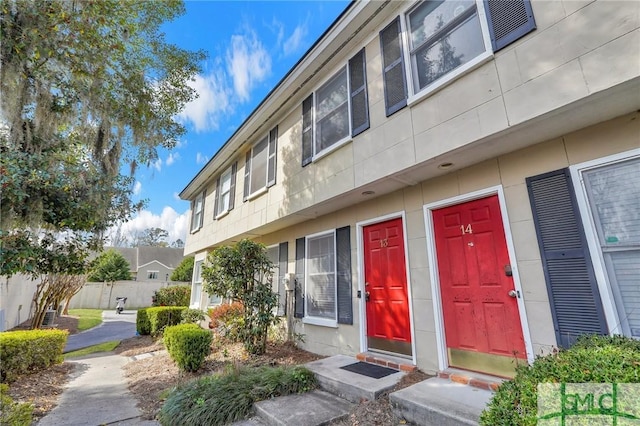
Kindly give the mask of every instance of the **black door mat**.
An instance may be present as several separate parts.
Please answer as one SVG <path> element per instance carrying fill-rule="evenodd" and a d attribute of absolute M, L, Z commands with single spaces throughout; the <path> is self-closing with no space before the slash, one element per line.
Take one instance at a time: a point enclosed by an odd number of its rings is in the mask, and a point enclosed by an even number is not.
<path fill-rule="evenodd" d="M 382 378 L 394 373 L 396 373 L 399 371 L 393 369 L 377 365 L 364 362 L 357 362 L 355 363 L 340 367 L 342 369 L 377 379 Z"/>

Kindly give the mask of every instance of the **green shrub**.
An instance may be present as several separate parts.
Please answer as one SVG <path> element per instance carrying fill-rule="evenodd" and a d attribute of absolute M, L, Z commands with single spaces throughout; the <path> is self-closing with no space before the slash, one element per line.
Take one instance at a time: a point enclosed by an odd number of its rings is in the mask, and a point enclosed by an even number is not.
<path fill-rule="evenodd" d="M 147 312 L 147 308 L 142 308 L 137 311 L 136 320 L 136 330 L 139 335 L 151 335 L 151 324 Z"/>
<path fill-rule="evenodd" d="M 253 403 L 258 401 L 289 394 L 306 392 L 316 387 L 315 377 L 312 372 L 302 366 L 288 367 L 261 367 L 234 369 L 223 374 L 210 376 L 195 380 L 173 390 L 168 397 L 159 414 L 158 418 L 161 424 L 174 426 L 187 425 L 222 425 L 243 419 L 250 413 Z"/>
<path fill-rule="evenodd" d="M 166 327 L 179 324 L 182 319 L 182 312 L 188 308 L 185 306 L 178 307 L 170 306 L 166 306 L 162 307 L 156 307 L 146 308 L 146 312 L 150 325 L 150 334 L 153 336 L 161 335 Z"/>
<path fill-rule="evenodd" d="M 234 302 L 230 304 L 225 304 L 209 309 L 209 315 L 213 329 L 221 336 L 226 338 L 231 341 L 240 341 L 244 322 L 243 321 L 243 305 L 239 302 Z"/>
<path fill-rule="evenodd" d="M 171 357 L 181 370 L 186 371 L 196 371 L 201 367 L 204 360 L 211 351 L 211 345 L 212 339 L 211 332 L 203 329 L 196 324 L 190 323 L 170 326 L 165 329 L 163 337 L 164 343 Z"/>
<path fill-rule="evenodd" d="M 505 382 L 499 387 L 489 405 L 483 412 L 480 419 L 482 425 L 501 426 L 537 425 L 537 387 L 539 383 L 640 383 L 640 341 L 620 336 L 586 336 L 579 339 L 573 347 L 567 350 L 562 350 L 557 353 L 537 358 L 531 366 L 522 365 L 516 368 L 516 376 L 512 380 Z"/>
<path fill-rule="evenodd" d="M 11 382 L 21 375 L 43 370 L 52 365 L 63 362 L 62 353 L 66 344 L 68 334 L 67 330 L 26 330 L 24 331 L 13 331 L 0 333 L 0 357 L 2 361 L 0 365 L 0 378 L 2 382 Z"/>
<path fill-rule="evenodd" d="M 12 398 L 9 396 L 8 391 L 9 387 L 5 384 L 0 384 L 0 425 L 23 426 L 27 426 L 31 425 L 32 421 L 33 405 L 29 403 L 20 403 L 14 402 Z"/>
<path fill-rule="evenodd" d="M 188 308 L 183 311 L 181 315 L 181 324 L 188 324 L 190 323 L 194 324 L 198 323 L 206 318 L 206 313 L 199 309 L 194 309 Z"/>
<path fill-rule="evenodd" d="M 191 289 L 191 285 L 184 285 L 180 286 L 174 286 L 164 287 L 154 292 L 152 299 L 152 306 L 188 306 L 190 303 Z"/>

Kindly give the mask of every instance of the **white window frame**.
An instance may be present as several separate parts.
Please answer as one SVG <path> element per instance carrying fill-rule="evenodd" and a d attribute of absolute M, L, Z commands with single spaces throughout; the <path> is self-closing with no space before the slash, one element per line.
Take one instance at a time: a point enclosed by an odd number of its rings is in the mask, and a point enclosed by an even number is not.
<path fill-rule="evenodd" d="M 304 301 L 304 312 L 303 323 L 308 324 L 337 328 L 338 325 L 337 320 L 338 307 L 337 288 L 337 271 L 336 234 L 335 229 L 330 231 L 326 231 L 309 235 L 305 237 L 305 257 L 304 261 L 305 287 L 304 292 L 305 296 Z M 325 237 L 329 235 L 333 238 L 334 261 L 333 264 L 333 271 L 334 279 L 333 283 L 334 295 L 334 319 L 310 316 L 308 306 L 308 293 L 307 288 L 309 285 L 309 270 L 308 266 L 309 252 L 309 240 L 320 237 Z"/>
<path fill-rule="evenodd" d="M 249 200 L 253 199 L 267 191 L 269 179 L 268 180 L 269 166 L 269 133 L 268 132 L 264 138 L 260 139 L 257 143 L 253 145 L 250 151 L 250 168 L 248 176 L 249 180 L 248 186 L 249 190 L 249 194 L 247 195 L 247 199 Z M 259 144 L 265 142 L 265 164 L 264 183 L 265 184 L 253 191 L 251 189 L 253 183 L 255 167 L 254 166 L 254 150 Z"/>
<path fill-rule="evenodd" d="M 402 14 L 401 25 L 403 49 L 404 51 L 403 58 L 405 66 L 405 77 L 409 91 L 409 96 L 406 103 L 410 105 L 428 96 L 475 68 L 494 57 L 486 14 L 483 0 L 475 0 L 477 13 L 481 29 L 481 33 L 485 50 L 479 55 L 437 79 L 421 89 L 416 85 L 414 78 L 414 72 L 415 68 L 410 43 L 409 20 L 408 15 L 419 7 L 424 1 L 416 2 L 411 6 Z"/>
<path fill-rule="evenodd" d="M 604 257 L 597 234 L 597 226 L 591 210 L 582 174 L 587 171 L 629 160 L 640 158 L 640 148 L 629 151 L 569 166 L 579 211 L 584 228 L 587 244 L 592 262 L 606 321 L 611 334 L 624 334 L 620 326 L 621 322 L 608 274 Z"/>
<path fill-rule="evenodd" d="M 147 270 L 147 279 L 150 280 L 157 280 L 158 278 L 159 271 L 157 270 Z"/>
<path fill-rule="evenodd" d="M 220 175 L 220 182 L 218 190 L 218 193 L 216 193 L 217 203 L 215 203 L 217 206 L 217 210 L 215 213 L 215 219 L 219 219 L 229 213 L 230 209 L 230 204 L 232 185 L 231 186 L 233 175 L 232 171 L 233 165 Z M 225 178 L 228 178 L 229 186 L 229 190 L 223 192 L 222 189 L 224 185 Z M 225 195 L 228 194 L 227 203 L 225 207 L 223 201 Z"/>
<path fill-rule="evenodd" d="M 312 162 L 313 162 L 323 157 L 339 148 L 352 140 L 352 132 L 351 89 L 351 84 L 349 76 L 349 66 L 348 61 L 345 65 L 341 67 L 313 91 L 312 123 L 313 127 L 312 134 Z M 317 93 L 336 79 L 338 75 L 343 72 L 344 72 L 347 84 L 347 97 L 346 101 L 347 107 L 347 118 L 348 126 L 347 135 L 343 138 L 336 141 L 326 148 L 319 151 L 316 150 L 317 140 L 316 134 L 318 130 L 317 113 L 317 104 L 318 98 Z M 328 113 L 326 116 L 330 115 L 332 113 Z"/>
<path fill-rule="evenodd" d="M 204 192 L 199 193 L 194 202 L 194 211 L 192 215 L 191 233 L 195 233 L 202 227 L 203 219 L 202 217 L 204 213 L 203 209 L 204 205 Z"/>
<path fill-rule="evenodd" d="M 205 259 L 194 261 L 192 292 L 191 293 L 190 308 L 199 308 L 200 306 L 202 290 L 202 267 Z"/>

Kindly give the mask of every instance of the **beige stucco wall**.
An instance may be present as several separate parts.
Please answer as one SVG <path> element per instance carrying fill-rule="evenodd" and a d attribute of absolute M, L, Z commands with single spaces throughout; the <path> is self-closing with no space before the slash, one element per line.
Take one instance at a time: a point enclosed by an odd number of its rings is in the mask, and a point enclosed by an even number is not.
<path fill-rule="evenodd" d="M 544 354 L 556 346 L 556 342 L 547 293 L 526 185 L 524 178 L 606 156 L 640 148 L 640 114 L 634 113 L 590 127 L 426 181 L 402 190 L 362 202 L 334 213 L 321 216 L 297 225 L 266 235 L 258 240 L 268 245 L 289 241 L 289 272 L 295 272 L 295 239 L 306 235 L 350 225 L 351 229 L 354 322 L 353 326 L 341 325 L 337 328 L 321 327 L 296 321 L 296 331 L 304 335 L 303 347 L 319 354 L 357 354 L 360 350 L 360 315 L 361 301 L 355 297 L 358 287 L 358 261 L 356 223 L 404 211 L 408 246 L 405 251 L 408 257 L 417 365 L 425 371 L 436 371 L 438 367 L 434 312 L 423 205 L 499 185 L 503 187 L 511 236 L 514 244 L 515 255 L 534 355 Z"/>

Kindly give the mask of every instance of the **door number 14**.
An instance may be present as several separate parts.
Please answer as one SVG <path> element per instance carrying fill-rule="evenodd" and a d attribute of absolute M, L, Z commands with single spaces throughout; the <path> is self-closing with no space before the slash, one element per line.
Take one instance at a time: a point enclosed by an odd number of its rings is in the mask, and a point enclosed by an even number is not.
<path fill-rule="evenodd" d="M 464 225 L 460 225 L 460 228 L 462 235 L 468 234 L 472 234 L 473 233 L 471 224 L 467 224 L 466 226 Z"/>

